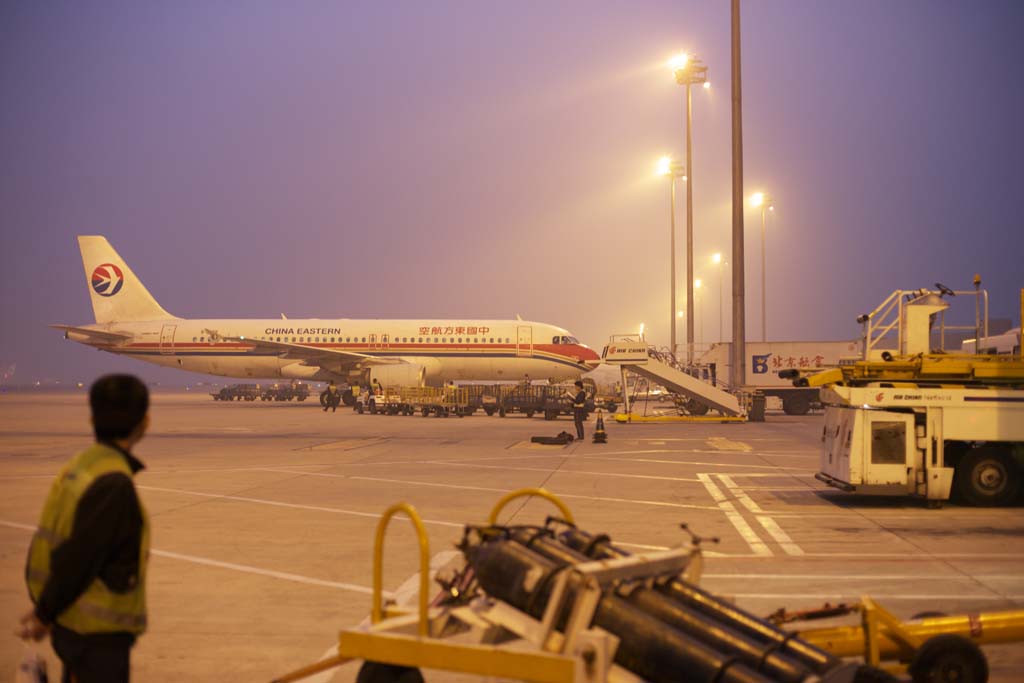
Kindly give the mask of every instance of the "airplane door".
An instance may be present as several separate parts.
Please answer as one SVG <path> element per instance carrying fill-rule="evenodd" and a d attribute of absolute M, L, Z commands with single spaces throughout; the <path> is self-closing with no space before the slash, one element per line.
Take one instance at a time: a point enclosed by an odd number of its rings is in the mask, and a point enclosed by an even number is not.
<path fill-rule="evenodd" d="M 174 335 L 176 329 L 176 325 L 165 324 L 162 327 L 160 335 L 160 353 L 163 355 L 172 355 L 174 351 L 173 345 Z"/>
<path fill-rule="evenodd" d="M 389 335 L 386 333 L 372 333 L 368 335 L 369 350 L 385 350 L 389 348 Z"/>
<path fill-rule="evenodd" d="M 519 357 L 532 357 L 533 353 L 532 334 L 532 327 L 528 326 L 517 326 L 517 338 L 516 355 Z"/>

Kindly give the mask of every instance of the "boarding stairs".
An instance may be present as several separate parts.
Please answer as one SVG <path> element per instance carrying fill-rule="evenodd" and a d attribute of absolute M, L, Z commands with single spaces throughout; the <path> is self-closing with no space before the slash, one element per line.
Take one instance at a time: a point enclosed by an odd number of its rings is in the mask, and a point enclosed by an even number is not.
<path fill-rule="evenodd" d="M 643 338 L 635 335 L 614 335 L 603 352 L 603 362 L 613 365 L 618 365 L 663 386 L 672 392 L 703 403 L 726 416 L 741 416 L 744 412 L 738 397 L 724 390 L 688 373 L 683 365 L 670 354 L 660 352 L 649 346 Z"/>

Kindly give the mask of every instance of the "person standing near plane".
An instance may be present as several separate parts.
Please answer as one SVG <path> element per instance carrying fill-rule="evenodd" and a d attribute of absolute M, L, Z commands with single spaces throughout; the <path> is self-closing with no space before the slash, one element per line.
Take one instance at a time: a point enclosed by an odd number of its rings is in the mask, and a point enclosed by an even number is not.
<path fill-rule="evenodd" d="M 378 379 L 374 378 L 373 381 L 373 388 L 375 396 L 383 396 L 384 392 L 383 388 Z"/>
<path fill-rule="evenodd" d="M 140 380 L 130 375 L 107 375 L 97 380 L 90 389 L 90 404 L 96 443 L 73 458 L 63 469 L 50 490 L 29 549 L 25 578 L 35 608 L 21 617 L 18 634 L 23 639 L 40 640 L 48 633 L 63 666 L 64 683 L 126 683 L 130 676 L 130 649 L 146 627 L 147 617 L 145 589 L 150 537 L 149 521 L 133 483 L 133 475 L 145 467 L 130 451 L 143 437 L 149 427 L 148 392 Z"/>
<path fill-rule="evenodd" d="M 573 410 L 574 422 L 577 434 L 577 439 L 582 440 L 584 436 L 583 424 L 586 417 L 586 394 L 582 381 L 578 380 L 575 383 L 576 391 L 575 395 L 569 394 L 572 398 L 573 402 Z"/>
<path fill-rule="evenodd" d="M 330 380 L 326 391 L 325 404 L 323 409 L 325 413 L 330 407 L 335 413 L 340 402 L 340 396 L 338 389 L 334 380 Z"/>

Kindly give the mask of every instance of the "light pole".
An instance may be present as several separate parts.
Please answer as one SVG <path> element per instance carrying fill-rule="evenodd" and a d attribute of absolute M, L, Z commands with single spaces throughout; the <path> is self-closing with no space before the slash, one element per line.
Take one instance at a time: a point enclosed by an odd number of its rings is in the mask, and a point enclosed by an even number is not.
<path fill-rule="evenodd" d="M 670 351 L 674 356 L 677 350 L 676 337 L 676 289 L 675 278 L 676 272 L 675 257 L 676 253 L 675 242 L 676 231 L 675 226 L 675 184 L 677 177 L 686 180 L 685 170 L 682 164 L 666 155 L 659 160 L 657 168 L 659 175 L 670 177 Z"/>
<path fill-rule="evenodd" d="M 698 339 L 698 344 L 703 348 L 703 319 L 700 292 L 703 284 L 701 279 L 698 278 L 692 282 L 697 300 L 696 303 L 698 307 L 697 318 L 697 324 L 699 328 Z"/>
<path fill-rule="evenodd" d="M 692 200 L 692 108 L 691 85 L 708 85 L 707 73 L 709 69 L 702 61 L 694 56 L 683 53 L 669 61 L 677 84 L 686 86 L 686 168 L 690 175 L 686 187 L 687 197 L 687 258 L 687 363 L 691 364 L 693 360 L 693 227 Z"/>
<path fill-rule="evenodd" d="M 762 342 L 766 342 L 766 216 L 768 211 L 774 211 L 774 206 L 772 197 L 762 192 L 756 192 L 751 197 L 751 202 L 752 206 L 761 208 L 761 226 L 762 266 L 761 270 L 762 278 L 761 296 L 762 300 Z"/>
<path fill-rule="evenodd" d="M 712 256 L 712 263 L 718 266 L 719 284 L 719 342 L 724 342 L 723 323 L 723 300 L 724 296 L 723 277 L 723 273 L 724 267 L 729 264 L 723 258 L 721 253 L 716 252 Z"/>

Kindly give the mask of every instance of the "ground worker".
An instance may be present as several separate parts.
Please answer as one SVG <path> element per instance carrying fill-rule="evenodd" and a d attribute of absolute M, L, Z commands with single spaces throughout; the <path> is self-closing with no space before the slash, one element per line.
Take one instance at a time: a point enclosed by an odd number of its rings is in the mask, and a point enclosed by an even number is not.
<path fill-rule="evenodd" d="M 334 380 L 330 380 L 326 392 L 325 403 L 323 409 L 325 413 L 330 407 L 333 413 L 336 411 L 341 399 L 340 394 Z"/>
<path fill-rule="evenodd" d="M 575 383 L 576 391 L 575 395 L 571 395 L 573 402 L 573 410 L 574 422 L 577 434 L 577 439 L 582 440 L 584 436 L 583 423 L 586 418 L 586 394 L 582 381 L 578 380 Z"/>
<path fill-rule="evenodd" d="M 90 389 L 90 404 L 96 443 L 66 464 L 51 487 L 29 549 L 25 576 L 34 609 L 20 617 L 18 636 L 39 641 L 48 633 L 64 668 L 62 680 L 66 683 L 123 683 L 130 680 L 130 648 L 145 629 L 147 619 L 145 589 L 150 534 L 148 518 L 135 489 L 132 476 L 144 466 L 129 450 L 142 439 L 149 425 L 147 388 L 132 375 L 107 375 L 97 380 Z"/>
<path fill-rule="evenodd" d="M 383 388 L 379 381 L 374 377 L 373 384 L 374 394 L 378 396 L 383 396 L 384 392 Z"/>

